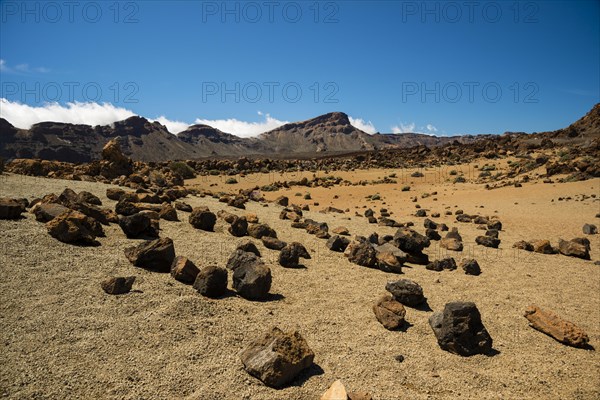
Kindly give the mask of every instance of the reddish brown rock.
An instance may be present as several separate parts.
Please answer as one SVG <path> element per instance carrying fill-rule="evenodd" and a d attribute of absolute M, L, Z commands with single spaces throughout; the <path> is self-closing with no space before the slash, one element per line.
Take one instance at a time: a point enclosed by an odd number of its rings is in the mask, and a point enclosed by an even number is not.
<path fill-rule="evenodd" d="M 378 321 L 388 330 L 392 330 L 400 328 L 405 322 L 404 318 L 406 313 L 404 306 L 390 295 L 383 295 L 373 306 L 373 311 Z"/>
<path fill-rule="evenodd" d="M 85 215 L 77 211 L 69 210 L 46 223 L 46 227 L 50 235 L 61 242 L 73 244 L 92 245 L 100 245 L 95 239 L 98 236 L 104 236 L 102 226 L 92 218 Z"/>
<path fill-rule="evenodd" d="M 182 256 L 177 256 L 173 261 L 171 268 L 171 273 L 172 277 L 178 281 L 185 283 L 190 284 L 194 283 L 199 272 L 199 270 L 195 264 L 190 260 L 186 257 Z"/>
<path fill-rule="evenodd" d="M 557 252 L 556 251 L 552 246 L 548 240 L 536 240 L 531 243 L 534 252 L 545 254 L 554 254 Z"/>
<path fill-rule="evenodd" d="M 526 309 L 524 314 L 525 318 L 529 321 L 529 325 L 535 329 L 548 335 L 560 342 L 570 346 L 583 348 L 588 346 L 589 338 L 583 330 L 574 324 L 561 318 L 552 312 L 543 310 L 533 304 Z"/>
<path fill-rule="evenodd" d="M 104 291 L 108 294 L 116 295 L 123 294 L 130 292 L 133 284 L 136 278 L 135 276 L 130 276 L 128 277 L 112 277 L 105 280 L 101 282 L 101 286 Z"/>

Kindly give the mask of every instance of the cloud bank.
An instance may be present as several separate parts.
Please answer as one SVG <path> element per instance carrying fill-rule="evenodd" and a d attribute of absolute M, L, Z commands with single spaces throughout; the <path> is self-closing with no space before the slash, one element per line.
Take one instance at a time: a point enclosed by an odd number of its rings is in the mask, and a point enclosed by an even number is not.
<path fill-rule="evenodd" d="M 61 122 L 77 124 L 96 125 L 108 125 L 135 115 L 132 111 L 122 108 L 116 107 L 109 103 L 100 104 L 96 103 L 82 103 L 78 102 L 68 103 L 64 106 L 57 103 L 48 103 L 43 106 L 37 107 L 10 101 L 4 98 L 0 98 L 0 117 L 6 119 L 13 125 L 22 129 L 28 129 L 34 124 L 46 121 Z"/>
<path fill-rule="evenodd" d="M 48 103 L 41 106 L 32 106 L 11 101 L 1 97 L 0 102 L 0 117 L 5 119 L 18 128 L 28 129 L 34 124 L 47 121 L 93 125 L 109 125 L 117 121 L 123 120 L 137 114 L 128 109 L 115 106 L 109 103 L 100 104 L 92 102 L 74 102 L 63 105 L 56 103 Z M 211 119 L 199 118 L 195 119 L 194 124 L 202 124 L 211 126 L 220 130 L 241 137 L 253 137 L 289 123 L 289 121 L 276 119 L 267 113 L 257 112 L 261 119 L 256 122 L 243 121 L 234 118 L 226 119 Z M 158 122 L 166 127 L 171 133 L 176 134 L 188 128 L 191 124 L 183 121 L 171 120 L 162 115 L 156 118 L 147 118 L 153 122 Z M 348 117 L 352 125 L 370 134 L 378 132 L 372 122 L 358 118 Z"/>
<path fill-rule="evenodd" d="M 434 135 L 439 131 L 433 124 L 428 124 L 424 127 L 417 127 L 415 123 L 411 122 L 406 124 L 401 123 L 397 125 L 391 127 L 391 131 L 395 134 L 408 133 L 418 133 L 430 135 Z"/>
<path fill-rule="evenodd" d="M 199 118 L 194 121 L 195 124 L 202 124 L 211 126 L 224 132 L 233 134 L 240 137 L 255 137 L 262 133 L 279 127 L 290 122 L 288 121 L 284 121 L 271 117 L 270 114 L 264 114 L 261 112 L 257 113 L 265 119 L 259 122 L 248 122 L 235 119 L 223 119 L 217 120 L 201 119 Z"/>
<path fill-rule="evenodd" d="M 370 134 L 374 134 L 378 132 L 374 125 L 373 125 L 371 121 L 364 121 L 364 120 L 360 118 L 356 118 L 356 119 L 350 116 L 349 117 L 350 123 L 355 127 L 365 132 Z"/>

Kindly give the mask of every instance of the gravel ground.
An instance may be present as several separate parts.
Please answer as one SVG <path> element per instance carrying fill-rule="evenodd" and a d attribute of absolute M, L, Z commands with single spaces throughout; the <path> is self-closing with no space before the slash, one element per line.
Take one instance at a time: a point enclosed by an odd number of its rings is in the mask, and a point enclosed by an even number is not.
<path fill-rule="evenodd" d="M 456 224 L 450 216 L 437 219 L 459 228 L 471 255 L 478 259 L 483 271 L 481 276 L 467 276 L 460 270 L 437 273 L 420 266 L 406 267 L 401 276 L 352 265 L 341 254 L 328 251 L 321 240 L 290 227 L 289 221 L 278 220 L 280 206 L 249 203 L 246 211 L 234 209 L 211 198 L 190 197 L 184 200 L 193 206 L 206 205 L 214 212 L 223 209 L 239 214 L 250 211 L 277 230 L 280 240 L 303 242 L 312 256 L 303 269 L 285 269 L 276 264 L 277 253 L 256 242 L 273 273 L 272 298 L 266 302 L 251 302 L 231 294 L 215 301 L 198 295 L 193 288 L 173 280 L 170 275 L 151 272 L 131 266 L 122 250 L 140 241 L 128 239 L 116 224 L 104 228 L 108 237 L 99 239 L 101 247 L 79 247 L 60 243 L 48 235 L 43 224 L 36 222 L 31 213 L 17 221 L 0 221 L 0 395 L 12 399 L 70 399 L 93 398 L 124 399 L 317 399 L 335 379 L 341 379 L 349 390 L 369 391 L 376 399 L 600 399 L 600 359 L 596 351 L 570 348 L 528 327 L 523 311 L 532 303 L 556 312 L 584 329 L 597 349 L 600 345 L 600 267 L 591 262 L 563 256 L 514 252 L 510 247 L 515 241 L 532 237 L 547 238 L 581 236 L 581 220 L 597 224 L 598 201 L 562 204 L 558 214 L 549 201 L 553 197 L 598 191 L 600 180 L 546 187 L 526 185 L 518 192 L 520 207 L 515 207 L 515 188 L 500 189 L 492 192 L 474 188 L 440 195 L 439 206 L 456 203 L 468 213 L 483 212 L 474 208 L 474 204 L 486 204 L 486 210 L 496 210 L 505 224 L 500 251 L 473 245 L 475 236 L 482 233 L 472 225 Z M 408 330 L 389 332 L 376 321 L 370 306 L 384 291 L 385 282 L 402 277 L 420 282 L 432 310 L 441 310 L 446 302 L 457 300 L 475 301 L 494 343 L 495 356 L 460 357 L 440 350 L 427 321 L 432 312 L 407 308 Z M 245 372 L 237 354 L 251 340 L 272 326 L 300 331 L 316 354 L 315 365 L 286 389 L 270 389 Z M 244 239 L 231 237 L 220 219 L 213 233 L 193 229 L 187 221 L 188 213 L 178 212 L 182 222 L 161 221 L 161 236 L 173 238 L 177 255 L 187 256 L 200 267 L 212 263 L 224 265 L 231 251 Z M 0 176 L 0 196 L 34 198 L 69 187 L 77 191 L 88 190 L 101 198 L 105 206 L 114 208 L 115 202 L 104 197 L 108 185 L 7 175 Z M 351 234 L 394 233 L 394 229 L 367 224 L 364 218 L 308 212 L 307 217 L 350 228 Z M 108 296 L 100 289 L 100 281 L 108 276 L 136 275 L 135 292 L 121 296 Z M 395 202 L 392 196 L 386 200 L 400 220 L 413 220 L 422 233 L 422 219 L 407 216 L 414 212 L 414 203 Z M 327 189 L 346 201 L 351 187 Z M 592 260 L 600 259 L 598 235 L 593 241 Z M 530 211 L 527 193 L 536 199 L 535 215 Z M 434 259 L 441 251 L 433 245 L 427 252 Z M 395 361 L 396 355 L 404 355 L 404 362 Z M 457 261 L 466 254 L 454 253 Z"/>

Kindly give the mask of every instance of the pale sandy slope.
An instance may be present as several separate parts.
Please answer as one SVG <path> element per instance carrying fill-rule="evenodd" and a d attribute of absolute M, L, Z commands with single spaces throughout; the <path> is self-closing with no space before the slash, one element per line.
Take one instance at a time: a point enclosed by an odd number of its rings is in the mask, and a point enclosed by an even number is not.
<path fill-rule="evenodd" d="M 512 243 L 523 238 L 569 238 L 580 235 L 584 222 L 600 223 L 593 215 L 600 212 L 599 201 L 550 202 L 560 196 L 599 194 L 600 180 L 566 184 L 533 184 L 490 191 L 474 185 L 453 185 L 440 181 L 420 185 L 416 182 L 411 193 L 398 190 L 404 185 L 309 189 L 322 206 L 331 204 L 353 211 L 347 216 L 311 212 L 306 214 L 331 226 L 346 225 L 353 234 L 393 233 L 395 229 L 379 227 L 353 216 L 354 208 L 368 205 L 378 210 L 383 202 L 367 202 L 363 196 L 379 192 L 398 221 L 414 221 L 422 233 L 422 218 L 411 217 L 415 210 L 408 197 L 437 189 L 439 196 L 418 200 L 422 207 L 441 212 L 456 205 L 467 213 L 496 214 L 504 222 L 501 250 L 484 249 L 474 244 L 475 235 L 482 233 L 471 224 L 454 223 L 454 216 L 438 219 L 460 229 L 470 254 L 477 258 L 484 272 L 479 277 L 467 276 L 461 271 L 435 273 L 421 266 L 407 267 L 403 276 L 420 282 L 433 310 L 440 310 L 447 301 L 468 300 L 477 303 L 498 355 L 463 358 L 440 350 L 428 324 L 430 312 L 407 309 L 407 319 L 412 325 L 404 332 L 388 332 L 375 319 L 370 306 L 384 290 L 385 282 L 398 276 L 352 265 L 341 254 L 329 252 L 321 241 L 277 218 L 280 207 L 248 203 L 248 209 L 276 229 L 282 240 L 303 242 L 314 257 L 305 262 L 306 269 L 290 270 L 276 265 L 276 253 L 259 245 L 273 272 L 272 292 L 281 295 L 268 302 L 252 302 L 233 296 L 209 301 L 165 274 L 148 272 L 129 265 L 122 250 L 137 241 L 127 239 L 116 224 L 108 228 L 99 248 L 73 247 L 53 240 L 31 215 L 20 221 L 0 221 L 0 396 L 17 399 L 43 398 L 188 399 L 316 399 L 335 379 L 342 379 L 350 390 L 368 390 L 377 399 L 482 399 L 597 399 L 600 395 L 600 359 L 597 352 L 567 347 L 528 327 L 522 312 L 531 302 L 556 312 L 587 330 L 592 346 L 600 346 L 600 265 L 559 255 L 540 255 L 512 251 Z M 316 354 L 316 366 L 286 390 L 272 390 L 245 373 L 237 354 L 250 340 L 271 326 L 300 330 Z M 194 230 L 187 222 L 187 213 L 178 212 L 183 222 L 161 222 L 162 236 L 173 237 L 177 254 L 189 257 L 200 266 L 212 263 L 224 264 L 230 252 L 244 239 L 230 237 L 219 220 L 215 234 Z M 0 196 L 31 198 L 66 188 L 92 191 L 111 207 L 115 204 L 104 196 L 107 185 L 4 175 L 0 179 Z M 136 293 L 116 297 L 103 294 L 98 283 L 108 275 L 137 275 Z M 210 198 L 189 198 L 190 205 L 207 205 L 215 212 L 221 209 L 242 213 Z M 288 194 L 293 201 L 305 202 L 293 194 L 307 191 L 295 189 L 268 195 Z M 598 236 L 593 239 L 592 260 L 600 259 Z M 441 252 L 433 245 L 427 252 L 434 258 Z M 393 358 L 399 354 L 406 358 L 401 364 Z"/>

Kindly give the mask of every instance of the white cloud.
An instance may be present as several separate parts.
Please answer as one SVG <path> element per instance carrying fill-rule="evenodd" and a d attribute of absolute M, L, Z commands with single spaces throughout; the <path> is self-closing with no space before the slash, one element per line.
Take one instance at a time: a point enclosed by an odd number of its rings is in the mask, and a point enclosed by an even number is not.
<path fill-rule="evenodd" d="M 183 122 L 170 120 L 163 116 L 161 116 L 158 118 L 150 121 L 154 122 L 158 122 L 167 127 L 168 131 L 171 133 L 176 134 L 185 130 L 190 126 L 190 124 Z"/>
<path fill-rule="evenodd" d="M 4 118 L 17 128 L 27 129 L 32 125 L 36 123 L 48 121 L 93 125 L 108 125 L 135 115 L 132 111 L 122 108 L 116 107 L 108 103 L 101 104 L 95 103 L 79 103 L 81 102 L 68 103 L 64 106 L 57 103 L 48 103 L 43 106 L 35 107 L 1 98 L 0 101 L 0 117 Z"/>
<path fill-rule="evenodd" d="M 392 133 L 396 134 L 405 133 L 418 133 L 430 135 L 434 135 L 439 131 L 433 124 L 428 124 L 424 127 L 417 127 L 415 123 L 411 122 L 406 124 L 401 123 L 397 125 L 391 127 Z"/>
<path fill-rule="evenodd" d="M 241 121 L 237 119 L 229 119 L 211 120 L 199 118 L 195 120 L 194 124 L 204 124 L 218 129 L 224 132 L 233 134 L 240 137 L 254 137 L 260 134 L 279 127 L 290 122 L 288 121 L 284 121 L 271 117 L 269 113 L 265 114 L 258 112 L 259 116 L 264 116 L 264 120 L 259 122 L 253 122 Z"/>
<path fill-rule="evenodd" d="M 411 133 L 415 131 L 416 126 L 413 122 L 409 124 L 402 124 L 396 125 L 391 127 L 392 133 L 396 134 L 403 133 Z"/>
<path fill-rule="evenodd" d="M 360 118 L 356 118 L 356 119 L 350 116 L 349 117 L 350 123 L 355 127 L 367 133 L 372 134 L 376 134 L 377 130 L 370 120 L 367 122 Z"/>
<path fill-rule="evenodd" d="M 9 73 L 24 74 L 36 72 L 37 73 L 47 73 L 51 71 L 44 67 L 31 67 L 26 63 L 18 64 L 13 67 L 9 67 L 5 59 L 0 59 L 0 71 L 5 73 Z"/>

